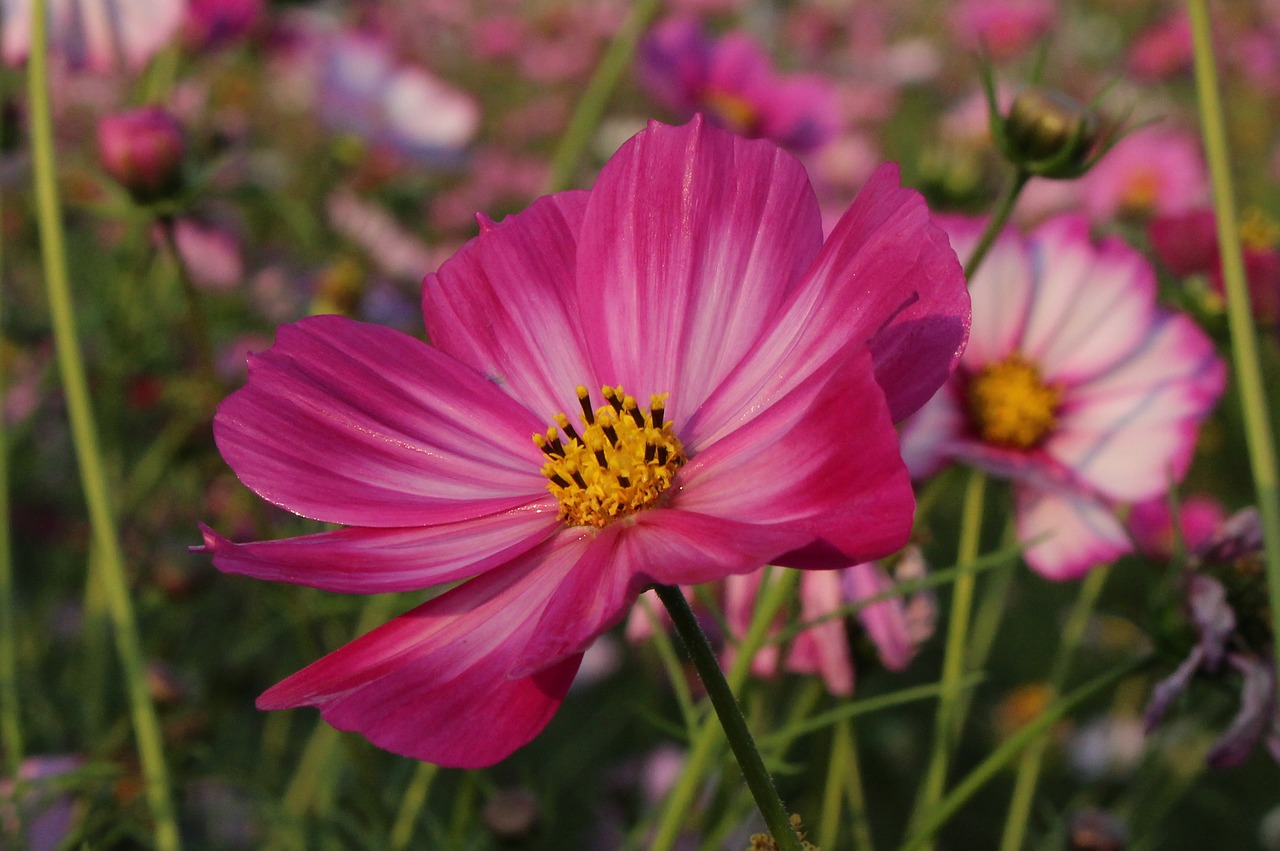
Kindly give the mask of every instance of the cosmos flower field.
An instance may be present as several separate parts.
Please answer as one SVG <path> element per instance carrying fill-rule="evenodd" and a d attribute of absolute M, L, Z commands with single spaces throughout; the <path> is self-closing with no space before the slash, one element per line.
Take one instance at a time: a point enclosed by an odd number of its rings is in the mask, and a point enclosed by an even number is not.
<path fill-rule="evenodd" d="M 794 0 L 333 0 L 0 0 L 0 849 L 385 849 L 635 851 L 1280 849 L 1280 461 L 1280 5 L 1272 0 Z"/>

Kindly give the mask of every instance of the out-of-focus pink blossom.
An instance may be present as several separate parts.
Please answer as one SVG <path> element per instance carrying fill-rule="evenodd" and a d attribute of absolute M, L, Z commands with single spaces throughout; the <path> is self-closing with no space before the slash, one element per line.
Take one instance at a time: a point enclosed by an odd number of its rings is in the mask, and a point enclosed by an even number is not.
<path fill-rule="evenodd" d="M 1127 61 L 1130 74 L 1141 80 L 1164 80 L 1189 70 L 1192 63 L 1192 38 L 1189 18 L 1184 11 L 1179 11 L 1158 22 L 1140 34 L 1131 46 Z"/>
<path fill-rule="evenodd" d="M 794 151 L 815 150 L 832 138 L 839 126 L 839 110 L 835 89 L 825 78 L 814 74 L 778 74 L 761 47 L 745 33 L 732 32 L 717 38 L 707 34 L 696 20 L 676 17 L 659 24 L 642 40 L 638 60 L 639 83 L 661 104 L 686 116 L 701 112 L 718 124 L 744 136 L 768 138 Z"/>
<path fill-rule="evenodd" d="M 1148 229 L 1149 240 L 1157 257 L 1170 271 L 1179 276 L 1206 274 L 1214 290 L 1220 295 L 1225 293 L 1215 216 L 1211 208 L 1197 208 L 1184 213 L 1157 217 L 1150 222 Z M 1255 207 L 1247 211 L 1241 224 L 1244 267 L 1252 312 L 1258 321 L 1265 324 L 1274 324 L 1280 320 L 1280 226 Z"/>
<path fill-rule="evenodd" d="M 238 287 L 244 281 L 244 269 L 239 240 L 227 229 L 214 225 L 205 224 L 189 218 L 183 218 L 174 223 L 174 239 L 179 253 L 188 273 L 195 284 L 204 289 L 215 292 L 228 292 Z"/>
<path fill-rule="evenodd" d="M 1094 245 L 1083 216 L 1059 216 L 1043 224 L 1025 238 L 1009 230 L 999 237 L 970 283 L 974 309 L 971 338 L 955 376 L 903 429 L 902 449 L 913 475 L 925 477 L 950 461 L 966 462 L 1013 481 L 1015 524 L 1027 564 L 1048 579 L 1072 579 L 1131 550 L 1130 538 L 1113 511 L 1117 504 L 1141 502 L 1162 495 L 1185 474 L 1193 454 L 1199 425 L 1216 403 L 1225 382 L 1225 368 L 1208 337 L 1188 318 L 1156 306 L 1156 279 L 1149 262 L 1115 237 Z M 982 222 L 950 218 L 946 223 L 959 254 L 967 257 L 977 240 Z"/>
<path fill-rule="evenodd" d="M 1182 130 L 1158 126 L 1140 129 L 1123 138 L 1080 181 L 1082 202 L 1094 221 L 1109 221 L 1121 215 L 1145 218 L 1157 215 L 1183 212 L 1206 202 L 1209 189 L 1207 171 L 1197 138 Z"/>
<path fill-rule="evenodd" d="M 181 188 L 185 145 L 182 128 L 171 114 L 161 106 L 149 106 L 112 114 L 100 119 L 97 129 L 98 153 L 104 169 L 140 202 L 150 202 L 173 195 Z"/>
<path fill-rule="evenodd" d="M 960 0 L 951 10 L 949 19 L 956 37 L 960 44 L 968 50 L 985 53 L 997 60 L 1009 59 L 1025 51 L 1037 40 L 1047 33 L 1056 20 L 1055 4 L 1049 0 Z"/>
<path fill-rule="evenodd" d="M 263 10 L 263 0 L 187 0 L 187 10 L 183 25 L 183 37 L 187 44 L 197 49 L 205 50 L 219 48 L 238 40 L 252 31 L 261 21 Z"/>
<path fill-rule="evenodd" d="M 33 2 L 46 2 L 50 49 L 67 67 L 107 74 L 120 68 L 136 73 L 174 36 L 182 22 L 185 9 L 185 0 L 0 0 L 0 19 L 3 23 L 3 59 L 7 65 L 25 63 L 30 47 Z"/>
<path fill-rule="evenodd" d="M 1128 525 L 1140 552 L 1149 557 L 1166 560 L 1173 556 L 1176 543 L 1180 540 L 1185 551 L 1195 550 L 1211 538 L 1227 519 L 1226 511 L 1220 502 L 1208 495 L 1194 495 L 1182 501 L 1179 506 L 1179 515 L 1176 528 L 1170 513 L 1167 497 L 1161 496 L 1135 504 L 1128 517 Z"/>

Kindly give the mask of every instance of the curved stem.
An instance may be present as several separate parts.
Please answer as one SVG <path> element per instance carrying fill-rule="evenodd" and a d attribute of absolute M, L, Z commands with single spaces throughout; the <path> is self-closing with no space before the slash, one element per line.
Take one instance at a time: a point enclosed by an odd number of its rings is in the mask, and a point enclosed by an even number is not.
<path fill-rule="evenodd" d="M 981 470 L 972 469 L 965 492 L 957 554 L 958 574 L 954 583 L 941 679 L 941 697 L 935 720 L 935 737 L 931 758 L 912 819 L 912 824 L 917 825 L 935 809 L 944 791 L 949 759 L 963 724 L 961 682 L 965 673 L 965 657 L 975 585 L 975 574 L 966 568 L 976 560 L 979 552 L 985 493 L 986 475 Z"/>
<path fill-rule="evenodd" d="M 568 188 L 572 183 L 574 172 L 600 121 L 608 101 L 633 55 L 641 34 L 660 6 L 659 0 L 638 0 L 632 6 L 630 15 L 624 23 L 602 57 L 577 106 L 552 160 L 551 175 L 546 189 L 547 193 L 557 192 Z"/>
<path fill-rule="evenodd" d="M 1018 169 L 1012 182 L 1003 195 L 967 261 L 964 266 L 964 275 L 968 281 L 980 266 L 994 241 L 1010 218 L 1018 197 L 1032 176 L 1030 172 Z"/>
<path fill-rule="evenodd" d="M 1056 700 L 1069 674 L 1071 664 L 1110 571 L 1105 567 L 1091 571 L 1081 585 L 1079 596 L 1065 627 L 1050 678 L 1050 700 Z M 1048 738 L 1042 737 L 1030 744 L 1020 759 L 1010 805 L 999 851 L 1019 851 L 1023 844 Z"/>
<path fill-rule="evenodd" d="M 1221 263 L 1227 299 L 1227 312 L 1235 376 L 1239 389 L 1247 445 L 1263 533 L 1270 607 L 1274 621 L 1280 620 L 1280 475 L 1259 358 L 1258 345 L 1248 293 L 1230 167 L 1230 159 L 1211 35 L 1211 27 L 1206 0 L 1187 0 L 1193 36 L 1195 77 L 1206 155 L 1211 175 Z M 1273 630 L 1273 656 L 1280 676 L 1280 629 Z"/>
<path fill-rule="evenodd" d="M 172 802 L 162 740 L 156 713 L 146 686 L 142 651 L 119 543 L 81 355 L 68 276 L 54 158 L 51 111 L 48 93 L 48 67 L 46 37 L 46 2 L 33 3 L 28 71 L 28 91 L 37 219 L 58 363 L 64 386 L 68 415 L 100 569 L 99 576 L 106 593 L 125 687 L 128 696 L 148 803 L 155 822 L 155 844 L 162 851 L 175 851 L 181 846 Z"/>
<path fill-rule="evenodd" d="M 673 586 L 657 586 L 655 590 L 668 611 L 702 680 L 750 791 L 780 851 L 804 851 L 793 829 L 786 809 L 755 745 L 736 697 L 725 678 L 712 647 L 698 624 L 697 619 L 680 589 Z"/>

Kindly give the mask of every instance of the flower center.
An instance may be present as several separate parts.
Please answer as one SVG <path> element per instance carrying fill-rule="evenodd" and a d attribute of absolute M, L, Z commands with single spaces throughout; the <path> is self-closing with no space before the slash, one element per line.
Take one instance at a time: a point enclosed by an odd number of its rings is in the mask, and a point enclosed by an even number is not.
<path fill-rule="evenodd" d="M 702 100 L 709 111 L 714 114 L 725 128 L 741 135 L 750 136 L 759 135 L 760 115 L 754 104 L 742 96 L 734 92 L 708 88 L 703 94 Z"/>
<path fill-rule="evenodd" d="M 1139 170 L 1128 178 L 1123 187 L 1120 197 L 1120 205 L 1123 212 L 1132 215 L 1145 215 L 1154 210 L 1161 186 L 1158 174 L 1151 170 Z"/>
<path fill-rule="evenodd" d="M 1280 224 L 1273 220 L 1262 210 L 1255 206 L 1250 206 L 1243 212 L 1239 226 L 1241 242 L 1246 249 L 1257 251 L 1271 251 L 1280 241 Z"/>
<path fill-rule="evenodd" d="M 1056 414 L 1061 398 L 1061 389 L 1044 383 L 1036 366 L 1015 353 L 1003 360 L 985 367 L 970 379 L 967 394 L 968 410 L 973 424 L 983 440 L 993 444 L 1020 449 L 1029 449 L 1041 441 L 1056 424 Z"/>
<path fill-rule="evenodd" d="M 588 389 L 579 385 L 577 393 L 582 410 L 580 432 L 563 413 L 555 416 L 556 426 L 532 437 L 549 459 L 541 471 L 549 479 L 549 489 L 560 503 L 559 517 L 567 526 L 588 525 L 601 527 L 656 504 L 687 459 L 682 444 L 664 418 L 666 394 L 651 396 L 649 409 L 640 408 L 635 398 L 626 394 L 621 386 L 602 388 L 606 405 L 593 409 Z"/>

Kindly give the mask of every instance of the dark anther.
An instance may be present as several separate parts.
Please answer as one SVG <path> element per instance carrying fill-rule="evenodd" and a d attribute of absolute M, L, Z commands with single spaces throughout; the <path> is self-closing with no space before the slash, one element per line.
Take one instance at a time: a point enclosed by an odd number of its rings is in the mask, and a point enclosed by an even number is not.
<path fill-rule="evenodd" d="M 581 440 L 578 434 L 572 425 L 566 423 L 562 428 L 566 436 L 570 440 Z"/>
<path fill-rule="evenodd" d="M 644 414 L 640 411 L 638 407 L 631 407 L 629 411 L 633 419 L 638 427 L 643 428 L 645 425 L 645 419 Z"/>
<path fill-rule="evenodd" d="M 580 394 L 579 399 L 583 412 L 585 422 L 589 425 L 594 424 L 594 413 L 592 409 L 589 395 L 585 394 Z"/>
<path fill-rule="evenodd" d="M 645 463 L 648 464 L 652 463 L 655 459 L 657 452 L 657 447 L 652 444 L 647 444 L 645 452 Z"/>
<path fill-rule="evenodd" d="M 616 430 L 610 425 L 602 425 L 601 428 L 609 441 L 610 445 L 615 446 L 616 448 L 618 440 Z"/>
<path fill-rule="evenodd" d="M 580 472 L 575 470 L 570 474 L 573 481 L 577 484 L 579 488 L 586 489 L 587 485 Z"/>
<path fill-rule="evenodd" d="M 663 425 L 665 409 L 664 407 L 654 407 L 651 412 L 653 427 L 660 429 Z"/>
<path fill-rule="evenodd" d="M 603 394 L 607 402 L 612 406 L 616 413 L 621 413 L 623 406 L 623 401 L 618 393 L 617 388 L 613 388 L 606 385 L 603 390 Z"/>
<path fill-rule="evenodd" d="M 561 488 L 565 488 L 569 487 L 569 482 L 564 479 L 556 473 L 551 473 L 548 478 L 555 484 Z"/>
<path fill-rule="evenodd" d="M 667 462 L 669 454 L 668 450 L 666 446 L 659 446 L 657 449 L 657 462 L 659 466 L 664 466 Z"/>
<path fill-rule="evenodd" d="M 619 473 L 618 477 L 618 483 L 624 488 L 629 487 L 631 484 L 629 477 L 628 477 Z"/>
<path fill-rule="evenodd" d="M 608 468 L 607 456 L 603 449 L 597 449 L 594 454 L 598 463 L 601 468 Z"/>

